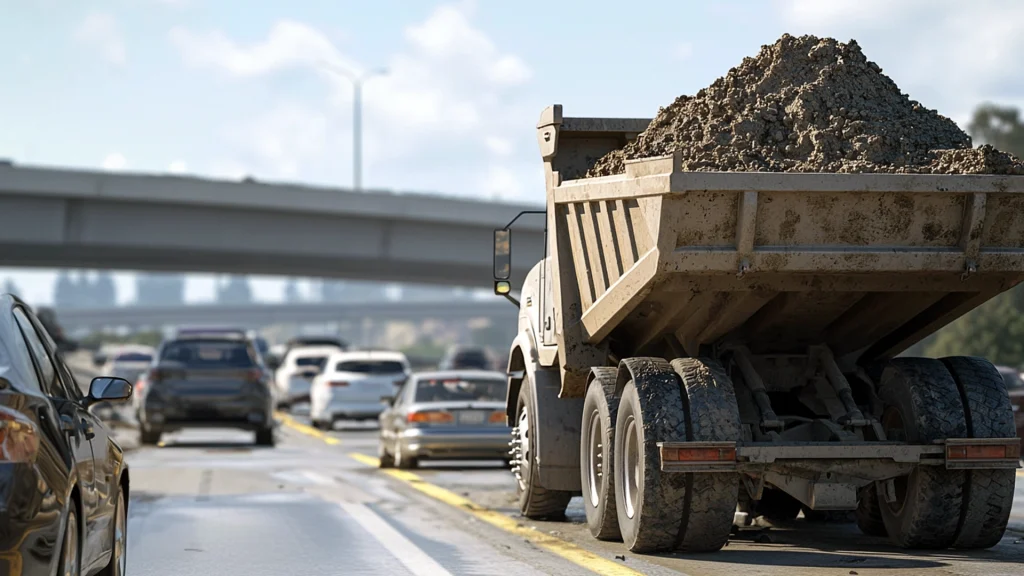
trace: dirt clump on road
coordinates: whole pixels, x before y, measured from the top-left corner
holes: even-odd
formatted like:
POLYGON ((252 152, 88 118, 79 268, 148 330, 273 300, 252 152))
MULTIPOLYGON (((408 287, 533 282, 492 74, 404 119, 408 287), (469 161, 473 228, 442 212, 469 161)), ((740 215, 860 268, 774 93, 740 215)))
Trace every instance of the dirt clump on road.
POLYGON ((587 177, 621 174, 626 160, 667 155, 680 150, 683 171, 833 172, 841 173, 1024 174, 1024 162, 987 145, 974 149, 970 137, 951 120, 909 98, 876 64, 867 60, 855 40, 844 44, 833 39, 810 36, 795 37, 787 34, 753 58, 749 58, 694 96, 680 96, 672 104, 661 109, 645 131, 623 149, 613 151, 598 160, 588 172, 587 177))

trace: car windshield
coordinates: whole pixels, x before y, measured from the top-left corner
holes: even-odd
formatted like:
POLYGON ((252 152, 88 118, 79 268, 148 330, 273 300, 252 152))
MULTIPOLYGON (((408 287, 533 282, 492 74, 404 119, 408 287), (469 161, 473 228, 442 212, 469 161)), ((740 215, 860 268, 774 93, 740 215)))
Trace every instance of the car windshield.
POLYGON ((366 374, 378 375, 383 374, 399 374, 404 373, 405 369, 404 365, 400 362, 396 361, 380 361, 361 360, 357 361, 347 361, 339 362, 335 367, 335 372, 340 372, 366 374))
POLYGON ((506 389, 507 383, 503 380, 489 378, 491 379, 421 379, 417 381, 414 401, 419 403, 426 402, 467 401, 487 401, 500 402, 505 400, 506 389))
POLYGON ((174 341, 167 345, 162 352, 160 359, 161 363, 169 362, 182 364, 189 368, 243 368, 255 366, 255 362, 245 342, 231 341, 205 340, 174 341))
POLYGON ((125 353, 117 356, 114 362, 123 363, 147 363, 152 361, 152 355, 141 353, 125 353))

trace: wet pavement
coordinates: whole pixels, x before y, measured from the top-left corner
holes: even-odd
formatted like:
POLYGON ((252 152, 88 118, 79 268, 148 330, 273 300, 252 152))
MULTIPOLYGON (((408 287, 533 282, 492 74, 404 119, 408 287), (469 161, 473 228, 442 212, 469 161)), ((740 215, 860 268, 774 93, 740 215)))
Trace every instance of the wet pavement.
MULTIPOLYGON (((233 431, 199 430, 167 435, 161 447, 141 447, 129 453, 133 487, 129 512, 129 575, 208 575, 473 574, 737 574, 795 575, 812 574, 976 574, 988 576, 1024 573, 1024 542, 1021 535, 1009 534, 994 550, 978 552, 905 553, 881 539, 863 537, 853 525, 823 525, 799 521, 761 533, 733 539, 725 549, 717 554, 641 556, 626 552, 620 543, 595 541, 587 531, 579 498, 572 500, 565 522, 533 522, 516 515, 512 475, 498 463, 427 463, 413 474, 401 472, 386 473, 372 466, 378 432, 366 423, 317 434, 298 415, 279 428, 277 448, 253 447, 251 434, 233 431)), ((1018 476, 1017 520, 1024 524, 1024 477, 1018 476)))

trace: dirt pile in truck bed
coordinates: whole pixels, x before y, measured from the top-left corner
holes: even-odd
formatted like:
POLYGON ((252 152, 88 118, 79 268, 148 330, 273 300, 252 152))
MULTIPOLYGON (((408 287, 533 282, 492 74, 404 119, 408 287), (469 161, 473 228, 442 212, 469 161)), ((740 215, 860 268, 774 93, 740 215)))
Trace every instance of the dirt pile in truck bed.
POLYGON ((694 97, 682 96, 659 112, 645 131, 634 142, 599 159, 586 176, 604 176, 624 172, 624 160, 660 156, 681 150, 684 171, 846 172, 1024 174, 1024 162, 989 146, 972 149, 971 138, 949 119, 909 98, 876 64, 867 60, 855 40, 845 44, 829 38, 783 36, 774 45, 764 46, 756 57, 748 58, 694 97))

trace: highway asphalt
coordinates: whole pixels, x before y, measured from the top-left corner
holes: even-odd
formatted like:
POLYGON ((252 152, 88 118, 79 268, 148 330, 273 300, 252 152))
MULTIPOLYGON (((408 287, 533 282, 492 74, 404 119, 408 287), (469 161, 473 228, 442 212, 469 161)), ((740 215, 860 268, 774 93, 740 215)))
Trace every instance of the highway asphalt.
MULTIPOLYGON (((1024 563, 1024 533, 1010 533, 992 551, 909 553, 895 548, 882 539, 863 537, 853 525, 824 525, 798 520, 788 525, 739 535, 716 554, 640 556, 626 552, 620 543, 595 541, 586 529, 578 497, 571 503, 566 522, 533 522, 517 515, 511 474, 497 463, 431 463, 414 472, 384 471, 375 468, 377 431, 366 424, 343 426, 327 433, 311 428, 302 416, 283 416, 276 448, 256 448, 249 433, 200 429, 166 436, 162 446, 134 448, 128 455, 132 476, 128 566, 130 575, 425 574, 555 574, 562 576, 578 574, 762 574, 767 575, 846 574, 1021 574, 1024 563)), ((1018 475, 1016 520, 1024 524, 1024 476, 1018 475)), ((118 433, 130 441, 127 428, 118 433)))

